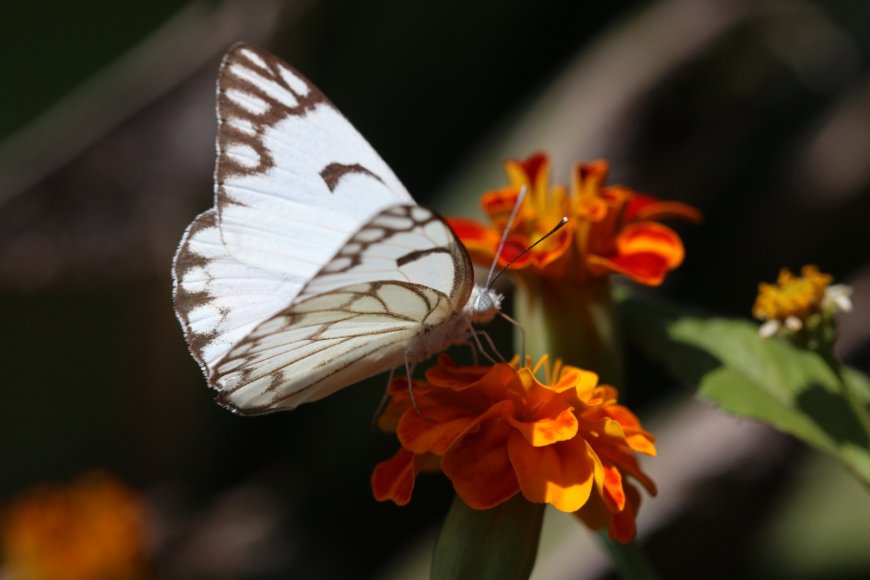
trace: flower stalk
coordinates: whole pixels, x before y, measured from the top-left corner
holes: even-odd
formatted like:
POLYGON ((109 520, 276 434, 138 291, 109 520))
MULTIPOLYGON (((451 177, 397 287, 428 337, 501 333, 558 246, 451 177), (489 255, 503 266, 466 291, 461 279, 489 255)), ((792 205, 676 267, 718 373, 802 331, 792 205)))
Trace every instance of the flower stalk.
POLYGON ((518 275, 515 299, 516 318, 526 334, 517 333, 517 351, 521 352, 523 346, 533 360, 548 353, 552 358, 569 361, 583 368, 595 369, 604 383, 624 385, 622 348, 609 278, 594 278, 582 285, 568 285, 557 279, 518 275))
POLYGON ((819 354, 825 363, 835 376, 841 391, 841 394, 857 418, 863 430, 866 440, 870 440, 870 413, 865 402, 853 388, 846 379, 843 372, 843 366, 834 353, 833 340, 823 349, 819 350, 819 354))
POLYGON ((628 580, 657 580, 658 578, 645 552, 634 542, 625 544, 611 540, 603 530, 596 533, 610 556, 616 570, 621 578, 628 580))
POLYGON ((484 580, 522 580, 529 577, 535 562, 544 512, 545 504, 535 504, 518 495, 510 500, 487 510, 475 510, 467 506, 460 497, 455 496, 436 543, 432 561, 431 580, 453 580, 457 578, 472 578, 484 580), (481 539, 485 539, 486 549, 482 549, 481 539))

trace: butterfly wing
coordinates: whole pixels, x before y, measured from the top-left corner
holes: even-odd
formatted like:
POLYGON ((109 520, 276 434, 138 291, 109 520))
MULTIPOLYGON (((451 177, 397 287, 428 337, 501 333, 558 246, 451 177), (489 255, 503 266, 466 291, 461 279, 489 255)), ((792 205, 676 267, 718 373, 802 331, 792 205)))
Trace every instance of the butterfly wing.
POLYGON ((219 120, 216 171, 216 202, 222 239, 229 253, 240 262, 269 271, 281 273, 302 285, 312 278, 360 226, 386 207, 415 202, 379 155, 315 86, 284 62, 269 53, 240 43, 230 49, 219 72, 217 106, 219 120))
POLYGON ((212 209, 202 214, 187 228, 175 257, 173 268, 175 309, 192 354, 208 377, 210 368, 259 323, 286 307, 289 298, 299 292, 298 283, 271 272, 244 264, 234 259, 227 251, 222 241, 217 223, 217 212, 212 209))
POLYGON ((308 80, 271 54, 239 43, 231 48, 221 65, 217 91, 218 132, 215 177, 215 207, 198 218, 187 229, 174 259, 174 304, 193 355, 206 372, 255 326, 284 309, 360 227, 387 206, 415 203, 400 182, 359 133, 308 80))
POLYGON ((442 325, 464 322, 455 315, 467 301, 473 284, 473 270, 467 253, 448 226, 432 212, 419 206, 398 206, 382 211, 358 231, 328 264, 309 282, 292 305, 252 330, 215 366, 209 382, 220 391, 218 401, 238 412, 252 414, 291 409, 305 402, 317 400, 362 379, 401 365, 407 352, 412 357, 430 354, 414 352, 419 338, 436 328, 451 335, 442 325))
POLYGON ((256 414, 292 409, 303 403, 317 400, 355 382, 401 365, 407 345, 424 329, 450 318, 452 309, 445 295, 425 286, 400 282, 387 281, 356 284, 300 301, 258 326, 216 365, 209 380, 220 389, 217 401, 239 413, 256 414))

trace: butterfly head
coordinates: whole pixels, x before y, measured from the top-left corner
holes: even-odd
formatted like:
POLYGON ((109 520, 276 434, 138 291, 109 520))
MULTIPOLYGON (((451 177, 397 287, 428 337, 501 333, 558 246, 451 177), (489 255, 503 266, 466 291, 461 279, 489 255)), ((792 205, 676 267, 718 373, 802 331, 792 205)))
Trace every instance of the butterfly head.
POLYGON ((475 285, 472 290, 469 300, 464 309, 464 313, 474 324, 484 324, 490 322, 500 310, 503 297, 504 296, 493 289, 475 285))

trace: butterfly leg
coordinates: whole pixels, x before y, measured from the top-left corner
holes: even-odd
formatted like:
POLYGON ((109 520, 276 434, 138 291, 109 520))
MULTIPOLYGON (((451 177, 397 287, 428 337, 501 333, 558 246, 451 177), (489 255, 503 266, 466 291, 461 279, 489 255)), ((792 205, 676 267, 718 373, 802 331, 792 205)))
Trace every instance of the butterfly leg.
MULTIPOLYGON (((468 336, 470 336, 478 352, 484 356, 491 364, 497 364, 498 361, 485 350, 478 336, 478 332, 471 323, 471 320, 466 319, 468 323, 468 336)), ((491 340, 485 332, 479 331, 480 333, 485 335, 494 352, 500 357, 491 340)), ((476 360, 474 364, 478 364, 476 360)))
POLYGON ((469 348, 472 356, 472 364, 475 366, 479 366, 480 362, 479 359, 479 355, 477 347, 472 343, 466 341, 465 345, 469 348))
POLYGON ((500 362, 506 362, 505 358, 499 351, 489 333, 484 330, 481 330, 477 333, 484 338, 494 355, 500 359, 500 362))
POLYGON ((418 406, 414 395, 413 388, 412 374, 414 365, 409 358, 414 355, 414 353, 406 350, 404 354, 404 361, 407 379, 409 398, 413 408, 419 417, 424 420, 431 423, 435 423, 435 420, 432 419, 423 414, 418 406))
POLYGON ((378 419, 380 415, 385 409, 390 398, 389 389, 395 373, 395 368, 391 368, 389 372, 387 384, 387 387, 382 398, 374 412, 371 419, 372 427, 376 429, 378 419))
POLYGON ((526 338, 525 331, 522 325, 517 321, 500 310, 497 314, 515 327, 520 332, 521 336, 521 357, 519 365, 521 367, 526 364, 526 338))

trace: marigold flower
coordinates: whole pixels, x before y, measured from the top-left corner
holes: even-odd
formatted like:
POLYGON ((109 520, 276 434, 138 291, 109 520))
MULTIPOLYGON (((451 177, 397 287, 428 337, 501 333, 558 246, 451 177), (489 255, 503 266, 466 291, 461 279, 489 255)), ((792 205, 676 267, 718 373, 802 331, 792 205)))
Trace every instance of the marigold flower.
POLYGON ((795 276, 786 268, 781 269, 776 284, 760 283, 758 287, 758 294, 752 311, 755 318, 765 321, 758 333, 765 338, 781 332, 788 333, 796 333, 806 329, 812 330, 821 323, 823 318, 840 311, 850 311, 852 307, 850 297, 851 289, 843 285, 831 285, 832 276, 822 273, 813 265, 806 265, 801 270, 801 276, 795 276))
POLYGON ((564 185, 551 185, 549 179, 550 158, 540 152, 522 161, 508 160, 505 165, 511 186, 484 193, 481 204, 493 224, 489 227, 475 221, 461 218, 450 218, 448 222, 469 250, 473 260, 484 265, 492 263, 503 231, 522 187, 527 187, 527 196, 510 231, 499 262, 504 265, 552 229, 563 216, 570 217, 567 225, 513 264, 512 269, 532 270, 536 276, 569 277, 583 282, 587 276, 599 277, 612 273, 623 274, 643 284, 658 285, 663 281, 666 273, 680 265, 684 257, 684 249, 680 238, 673 230, 655 221, 667 217, 678 217, 696 221, 701 219, 700 211, 683 203, 662 201, 621 186, 605 186, 608 169, 606 161, 577 164, 574 168, 570 194, 564 185))
POLYGON ((112 477, 103 473, 89 473, 68 486, 44 485, 27 492, 8 508, 2 532, 2 551, 5 568, 12 578, 30 580, 49 580, 105 578, 141 579, 148 577, 145 553, 145 514, 141 501, 134 492, 112 477))
POLYGON ((444 355, 438 365, 427 370, 426 381, 413 381, 414 408, 405 377, 395 378, 390 386, 391 402, 380 419, 382 429, 395 432, 402 446, 394 457, 377 465, 372 476, 373 495, 380 501, 391 500, 402 506, 410 500, 416 475, 422 471, 439 469, 450 479, 458 496, 472 509, 489 509, 520 493, 531 503, 548 503, 563 512, 574 512, 588 525, 596 529, 607 527, 612 538, 627 543, 635 534, 634 522, 641 495, 627 479, 630 475, 654 495, 656 485, 641 471, 634 452, 655 455, 654 438, 628 409, 617 404, 617 391, 613 387, 599 384, 595 373, 559 363, 549 365, 546 356, 533 368, 504 363, 487 366, 456 366, 444 355), (543 369, 546 379, 542 382, 535 375, 543 369))

